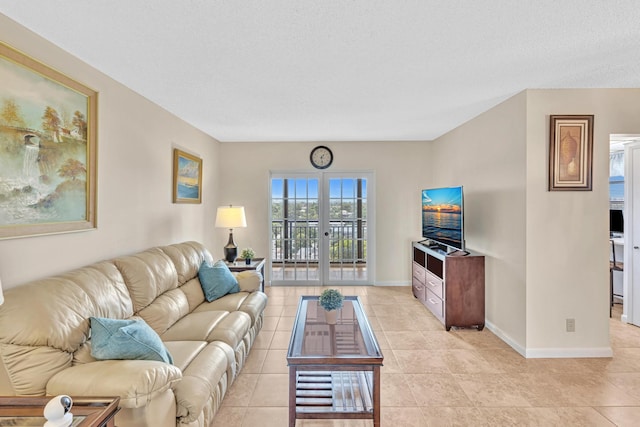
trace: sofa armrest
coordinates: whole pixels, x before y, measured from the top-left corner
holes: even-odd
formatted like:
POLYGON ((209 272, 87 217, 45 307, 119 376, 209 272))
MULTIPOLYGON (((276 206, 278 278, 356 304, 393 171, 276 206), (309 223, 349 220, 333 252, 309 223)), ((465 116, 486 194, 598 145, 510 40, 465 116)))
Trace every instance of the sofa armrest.
POLYGON ((247 270, 241 272, 235 273, 236 278, 238 281, 240 291, 249 292, 259 291, 263 279, 262 274, 254 270, 247 270))
POLYGON ((174 383, 181 380, 182 372, 176 366, 157 361, 137 360, 106 360, 77 365, 64 369, 52 377, 47 384, 46 391, 48 395, 56 395, 63 394, 79 396, 120 396, 120 406, 127 408, 137 408, 146 406, 154 397, 172 387, 174 383))

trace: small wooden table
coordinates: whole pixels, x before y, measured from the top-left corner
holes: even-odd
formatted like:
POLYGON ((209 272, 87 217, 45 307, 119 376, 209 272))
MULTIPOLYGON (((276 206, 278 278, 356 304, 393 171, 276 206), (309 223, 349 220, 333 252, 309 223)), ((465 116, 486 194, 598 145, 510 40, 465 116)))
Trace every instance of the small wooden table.
POLYGON ((231 272, 239 272, 243 271, 254 270, 261 274, 262 276, 261 286, 260 290, 264 292, 264 272, 265 258, 252 258, 250 264, 246 264, 245 259, 239 258, 233 263, 229 263, 227 264, 231 272))
POLYGON ((296 419, 328 419, 332 418, 351 419, 372 419, 374 427, 380 427, 380 369, 383 363, 383 356, 358 297, 354 296, 346 296, 335 325, 326 322, 324 309, 318 303, 319 296, 301 296, 293 328, 287 356, 289 368, 289 427, 295 427, 296 419))
MULTIPOLYGON (((115 415, 118 411, 119 397, 108 397, 102 398, 98 397, 86 398, 71 396, 73 403, 71 410, 73 417, 73 427, 115 427, 115 415)), ((32 397, 12 396, 10 397, 0 397, 0 425, 12 425, 19 426, 23 425, 36 426, 42 426, 46 421, 43 415, 44 407, 54 396, 32 397)))

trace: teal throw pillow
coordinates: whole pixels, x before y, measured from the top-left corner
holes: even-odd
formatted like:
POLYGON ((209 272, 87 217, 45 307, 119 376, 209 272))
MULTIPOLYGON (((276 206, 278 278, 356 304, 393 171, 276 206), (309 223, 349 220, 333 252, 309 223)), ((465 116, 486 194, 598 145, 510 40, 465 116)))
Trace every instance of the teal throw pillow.
POLYGON ((205 261, 201 265, 198 274, 201 285, 207 301, 211 302, 227 294, 239 292, 239 287, 238 282, 227 266, 224 261, 220 260, 211 265, 205 261))
POLYGON ((114 319, 94 317, 90 317, 91 335, 91 355, 95 358, 101 360, 117 359, 122 360, 152 360, 161 361, 172 364, 173 359, 157 333, 142 319, 114 319))

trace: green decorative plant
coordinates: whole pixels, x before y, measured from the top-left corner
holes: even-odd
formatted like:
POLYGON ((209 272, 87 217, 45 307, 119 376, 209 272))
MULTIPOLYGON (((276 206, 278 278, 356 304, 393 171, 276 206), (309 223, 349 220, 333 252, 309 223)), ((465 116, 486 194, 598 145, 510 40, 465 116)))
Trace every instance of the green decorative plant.
POLYGON ((253 259, 255 255, 255 253, 253 249, 251 248, 246 248, 242 250, 241 255, 240 257, 244 259, 253 259))
POLYGON ((334 289, 325 289, 321 294, 319 300, 320 305, 327 311, 335 310, 341 308, 343 305, 344 297, 338 290, 334 289))

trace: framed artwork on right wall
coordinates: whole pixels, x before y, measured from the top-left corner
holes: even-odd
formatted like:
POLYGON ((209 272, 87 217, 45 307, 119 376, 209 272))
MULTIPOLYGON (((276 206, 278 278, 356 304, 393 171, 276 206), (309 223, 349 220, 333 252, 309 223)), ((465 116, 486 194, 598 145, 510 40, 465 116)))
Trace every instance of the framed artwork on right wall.
POLYGON ((594 115, 550 115, 549 167, 549 191, 592 191, 593 141, 593 129, 594 115))

